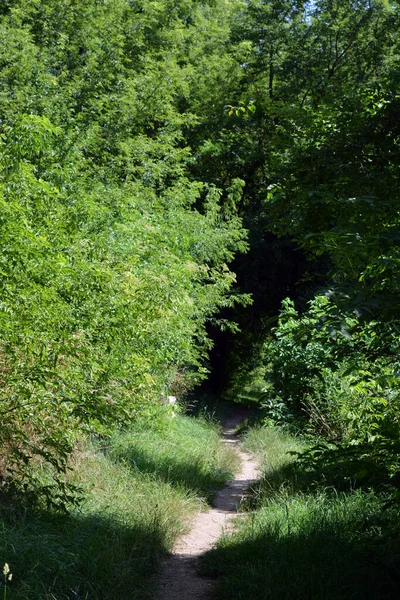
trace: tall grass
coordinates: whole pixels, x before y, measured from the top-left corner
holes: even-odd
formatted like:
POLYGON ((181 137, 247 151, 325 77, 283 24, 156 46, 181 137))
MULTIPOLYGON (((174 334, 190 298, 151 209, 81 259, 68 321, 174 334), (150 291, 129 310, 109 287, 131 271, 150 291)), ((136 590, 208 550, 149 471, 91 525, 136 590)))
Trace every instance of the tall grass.
POLYGON ((14 577, 7 588, 7 600, 149 600, 152 596, 152 582, 161 556, 171 548, 178 535, 185 530, 190 517, 228 476, 232 450, 220 445, 217 427, 201 421, 179 416, 165 428, 155 427, 149 430, 140 429, 116 436, 106 450, 88 446, 75 453, 71 480, 83 488, 83 504, 66 515, 54 514, 45 511, 33 513, 16 506, 5 505, 1 507, 0 559, 9 564, 14 577), (143 456, 147 452, 147 461, 133 463, 133 457, 143 456))
POLYGON ((257 426, 249 429, 244 435, 242 439, 242 444, 245 449, 256 454, 260 462, 264 475, 269 475, 293 460, 290 452, 297 452, 303 449, 305 444, 302 440, 286 433, 284 430, 272 427, 267 427, 257 426))
POLYGON ((237 531, 222 538, 215 549, 208 553, 203 562, 203 570, 220 578, 216 593, 217 600, 243 599, 260 600, 336 600, 397 599, 400 580, 399 541, 391 527, 398 515, 395 507, 384 507, 385 499, 372 492, 354 491, 340 494, 333 489, 320 489, 314 492, 301 489, 301 473, 295 482, 293 459, 288 451, 301 449, 302 442, 278 430, 258 428, 247 433, 244 442, 247 448, 259 454, 264 471, 262 480, 255 490, 256 499, 249 507, 258 509, 250 512, 245 520, 239 523, 237 531))
POLYGON ((252 487, 252 495, 247 502, 248 507, 253 508, 259 507, 267 497, 287 495, 294 492, 298 486, 298 475, 292 467, 293 463, 293 453, 300 452, 305 446, 304 441, 276 427, 262 427, 258 425, 247 430, 242 439, 244 449, 257 455, 262 473, 258 481, 252 487))
POLYGON ((217 487, 221 487, 232 474, 238 465, 237 454, 225 445, 221 444, 219 427, 202 418, 195 419, 185 416, 181 416, 172 422, 169 428, 160 429, 155 436, 154 431, 144 428, 118 436, 114 441, 111 456, 116 460, 121 461, 130 467, 133 473, 147 474, 152 480, 169 483, 173 487, 196 495, 210 501, 217 487))

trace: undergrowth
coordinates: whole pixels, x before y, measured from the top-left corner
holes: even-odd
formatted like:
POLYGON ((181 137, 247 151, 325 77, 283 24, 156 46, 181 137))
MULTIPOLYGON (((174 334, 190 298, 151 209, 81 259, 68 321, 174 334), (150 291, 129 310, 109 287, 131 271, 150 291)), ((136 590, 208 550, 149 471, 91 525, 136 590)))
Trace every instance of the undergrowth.
POLYGON ((83 502, 79 509, 73 507, 67 515, 46 511, 30 511, 14 505, 1 505, 1 523, 0 558, 9 564, 13 577, 7 588, 7 600, 144 600, 152 598, 152 579, 162 555, 171 548, 177 536, 185 530, 188 520, 215 488, 227 480, 232 462, 230 449, 220 447, 217 426, 179 415, 170 421, 168 428, 156 426, 146 431, 142 427, 119 435, 104 447, 89 445, 75 452, 72 463, 71 481, 82 488, 83 502))
POLYGON ((215 598, 219 600, 241 599, 264 600, 308 600, 379 599, 394 600, 397 596, 400 579, 400 542, 395 525, 398 520, 398 507, 388 504, 385 494, 369 490, 352 490, 338 492, 334 487, 312 487, 296 465, 294 453, 306 449, 306 443, 275 428, 254 428, 244 436, 244 447, 258 454, 263 471, 262 479, 254 488, 247 518, 239 523, 237 531, 230 535, 225 535, 203 560, 202 571, 219 577, 215 598))

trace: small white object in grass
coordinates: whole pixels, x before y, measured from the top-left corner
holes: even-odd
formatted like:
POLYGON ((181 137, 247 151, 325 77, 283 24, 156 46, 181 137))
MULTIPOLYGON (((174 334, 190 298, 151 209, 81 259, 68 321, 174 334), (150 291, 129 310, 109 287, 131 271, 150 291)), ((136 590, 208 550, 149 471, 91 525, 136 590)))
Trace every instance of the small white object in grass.
POLYGON ((167 401, 168 399, 168 404, 173 406, 176 405, 177 401, 177 398, 174 396, 168 396, 167 401))
POLYGON ((3 568, 3 572, 5 583, 6 586, 7 582, 12 580, 12 573, 10 572, 10 568, 8 564, 9 563, 5 563, 3 568))

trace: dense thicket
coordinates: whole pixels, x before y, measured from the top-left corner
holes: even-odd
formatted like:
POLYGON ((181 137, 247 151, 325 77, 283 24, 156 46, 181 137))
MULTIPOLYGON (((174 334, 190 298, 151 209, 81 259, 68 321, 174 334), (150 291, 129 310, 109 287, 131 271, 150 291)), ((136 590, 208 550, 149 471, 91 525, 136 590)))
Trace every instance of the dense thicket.
MULTIPOLYGON (((272 340, 261 344, 267 338, 274 307, 265 303, 259 315, 257 332, 251 336, 248 329, 238 352, 253 342, 259 359, 252 362, 258 397, 265 398, 272 417, 285 420, 300 416, 333 442, 324 452, 318 449, 319 471, 326 464, 338 465, 339 474, 359 483, 375 481, 396 483, 394 474, 399 469, 399 353, 398 274, 400 149, 398 115, 400 111, 399 81, 400 37, 398 3, 325 1, 310 4, 287 2, 249 2, 233 18, 230 41, 240 55, 242 74, 226 118, 232 118, 232 128, 226 127, 224 149, 228 151, 233 129, 236 143, 235 159, 245 182, 240 208, 253 241, 255 231, 294 241, 310 261, 298 274, 299 289, 287 288, 296 305, 286 300, 272 340)), ((231 373, 231 393, 239 394, 250 376, 247 366, 231 373)), ((276 267, 276 251, 261 258, 272 272, 276 267)), ((242 364, 240 357, 233 349, 233 365, 242 364)), ((291 281, 287 270, 280 275, 287 286, 291 281)), ((292 255, 294 265, 300 265, 299 253, 292 255)), ((260 279, 251 285, 259 292, 260 279)))
MULTIPOLYGON (((225 99, 227 109, 218 129, 212 126, 217 116, 213 114, 200 133, 207 131, 208 142, 200 142, 201 153, 198 168, 212 180, 230 184, 237 175, 245 181, 239 209, 250 232, 250 253, 238 261, 237 269, 243 288, 253 292, 258 310, 256 326, 250 318, 242 320, 246 330, 253 329, 252 341, 258 343, 258 332, 267 332, 266 318, 276 314, 279 302, 286 296, 296 297, 303 311, 305 302, 324 284, 341 306, 360 315, 379 314, 379 318, 397 318, 398 176, 399 48, 398 3, 334 1, 311 3, 250 1, 232 20, 230 45, 242 70, 225 99), (295 241, 301 250, 289 250, 288 240, 295 241), (312 260, 305 266, 302 251, 312 260)), ((251 342, 245 348, 251 353, 251 342)))
POLYGON ((204 325, 219 308, 235 302, 230 290, 235 277, 227 265, 237 251, 246 249, 244 228, 235 213, 220 210, 220 190, 189 177, 188 167, 194 159, 183 133, 198 120, 187 101, 209 55, 217 51, 227 34, 218 6, 211 10, 207 3, 179 1, 141 2, 90 0, 6 0, 0 7, 0 153, 1 251, 0 264, 1 308, 1 482, 11 479, 26 491, 40 486, 50 496, 52 480, 35 481, 31 465, 43 458, 63 474, 72 445, 82 429, 96 430, 143 415, 152 416, 161 396, 185 390, 204 376, 203 359, 209 347, 204 325))

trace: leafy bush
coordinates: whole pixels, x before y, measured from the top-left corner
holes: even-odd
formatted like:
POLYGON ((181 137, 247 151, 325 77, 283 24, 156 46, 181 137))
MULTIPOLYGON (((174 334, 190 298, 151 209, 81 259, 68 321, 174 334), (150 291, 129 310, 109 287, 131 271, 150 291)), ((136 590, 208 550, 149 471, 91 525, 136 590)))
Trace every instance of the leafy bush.
POLYGON ((328 441, 315 442, 308 451, 300 454, 298 460, 302 470, 309 472, 309 481, 324 485, 333 485, 339 489, 360 485, 366 486, 388 484, 399 468, 398 457, 400 430, 400 400, 398 350, 398 322, 383 323, 374 321, 360 322, 356 317, 340 313, 334 303, 325 296, 317 296, 303 315, 299 315, 291 301, 285 300, 274 336, 266 345, 266 355, 270 363, 267 371, 268 397, 264 402, 270 419, 272 414, 283 420, 282 406, 303 420, 303 429, 314 435, 319 433, 328 441))
POLYGON ((290 300, 285 301, 274 336, 266 345, 266 355, 269 365, 267 380, 270 386, 269 404, 284 401, 287 406, 297 411, 297 415, 307 417, 314 429, 333 439, 372 440, 378 436, 397 438, 400 431, 400 424, 398 419, 399 399, 397 323, 384 324, 376 322, 361 323, 354 317, 339 313, 335 305, 325 296, 317 296, 310 304, 309 310, 301 317, 290 300), (381 335, 385 327, 385 337, 381 335))
MULTIPOLYGON (((220 211, 220 190, 188 177, 192 151, 183 142, 183 130, 197 118, 183 107, 191 65, 181 61, 188 48, 201 42, 190 27, 183 37, 170 33, 181 28, 181 10, 170 14, 169 3, 164 3, 154 19, 154 3, 145 1, 139 7, 123 0, 113 2, 48 0, 42 3, 13 0, 2 11, 0 54, 0 222, 2 242, 0 257, 0 344, 1 482, 26 493, 41 490, 50 503, 63 504, 69 500, 65 480, 68 457, 76 440, 88 431, 107 432, 110 426, 129 423, 140 414, 154 418, 161 395, 191 388, 205 376, 204 360, 210 347, 205 325, 221 307, 232 306, 239 297, 230 291, 236 277, 227 266, 237 251, 246 249, 246 236, 238 215, 220 211), (36 463, 45 464, 42 481, 38 480, 36 463)), ((204 24, 209 17, 195 6, 193 18, 204 24)))

